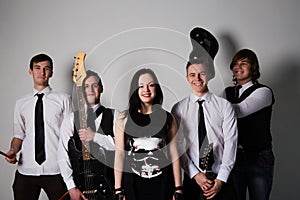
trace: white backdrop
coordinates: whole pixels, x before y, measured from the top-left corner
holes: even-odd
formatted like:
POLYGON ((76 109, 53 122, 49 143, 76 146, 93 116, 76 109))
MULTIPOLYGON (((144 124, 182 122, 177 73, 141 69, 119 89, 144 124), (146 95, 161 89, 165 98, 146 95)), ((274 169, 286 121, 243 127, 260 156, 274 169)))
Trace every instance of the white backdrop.
MULTIPOLYGON (((62 1, 56 0, 49 1, 33 0, 22 1, 12 0, 0 0, 0 57, 1 61, 0 74, 1 105, 0 125, 1 129, 0 150, 7 151, 12 135, 14 102, 32 89, 32 80, 28 73, 29 61, 33 55, 43 52, 49 54, 54 60, 54 75, 50 82, 51 86, 56 90, 72 94, 72 72, 73 58, 79 50, 87 53, 85 65, 87 69, 92 69, 96 71, 102 76, 104 84, 104 93, 101 99, 105 105, 121 110, 126 109, 129 83, 134 72, 141 67, 149 67, 155 71, 163 87, 165 97, 164 106, 168 111, 175 102, 188 95, 190 91, 184 77, 186 60, 191 50, 189 35, 190 30, 196 26, 204 27, 212 32, 217 38, 220 44, 220 49, 215 59, 216 69, 216 76, 210 83, 210 89, 216 93, 220 93, 224 87, 231 84, 231 73, 229 69, 229 63, 234 53, 241 48, 249 48, 254 50, 259 58, 262 74, 260 82, 268 85, 273 88, 276 99, 272 124, 274 150, 276 158, 276 165, 275 176, 271 199, 278 200, 289 198, 290 200, 299 199, 300 193, 295 182, 300 178, 297 166, 300 162, 300 157, 297 151, 298 142, 300 138, 298 128, 299 123, 300 78, 299 53, 300 47, 299 0, 266 0, 262 1, 258 0, 246 1, 242 0, 210 1, 199 0, 191 1, 113 1, 91 0, 87 1, 69 0, 62 1)), ((8 200, 13 199, 11 186, 14 178, 15 166, 7 163, 1 157, 0 166, 0 199, 8 200)), ((40 199, 46 199, 44 193, 40 199)))

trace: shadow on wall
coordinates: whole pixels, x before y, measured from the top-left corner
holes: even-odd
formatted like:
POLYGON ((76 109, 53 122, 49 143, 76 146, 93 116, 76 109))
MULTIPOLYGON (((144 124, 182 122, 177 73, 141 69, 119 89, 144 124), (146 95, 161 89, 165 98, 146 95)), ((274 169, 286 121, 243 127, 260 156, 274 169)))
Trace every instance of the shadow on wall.
POLYGON ((226 51, 224 51, 225 55, 226 59, 227 57, 229 61, 230 61, 233 55, 239 50, 238 47, 239 46, 237 42, 233 36, 232 34, 224 32, 219 36, 219 40, 222 41, 222 45, 225 50, 226 48, 226 51))
POLYGON ((297 184, 293 184, 294 181, 299 180, 300 176, 299 167, 300 162, 299 149, 300 134, 299 133, 300 119, 299 115, 300 111, 300 61, 298 56, 285 56, 281 59, 276 59, 274 63, 277 63, 273 67, 280 70, 277 71, 272 79, 270 87, 272 88, 275 96, 275 104, 273 109, 272 128, 273 142, 275 157, 275 170, 274 183, 272 191, 272 200, 276 200, 285 199, 287 194, 290 200, 295 200, 299 198, 300 194, 297 184))
POLYGON ((221 67, 219 69, 222 75, 222 77, 225 83, 225 86, 232 85, 232 74, 229 68, 229 66, 231 62, 231 60, 234 54, 239 50, 238 47, 239 46, 235 38, 229 33, 223 32, 218 38, 218 40, 220 44, 220 52, 222 52, 222 56, 224 56, 222 59, 221 67))

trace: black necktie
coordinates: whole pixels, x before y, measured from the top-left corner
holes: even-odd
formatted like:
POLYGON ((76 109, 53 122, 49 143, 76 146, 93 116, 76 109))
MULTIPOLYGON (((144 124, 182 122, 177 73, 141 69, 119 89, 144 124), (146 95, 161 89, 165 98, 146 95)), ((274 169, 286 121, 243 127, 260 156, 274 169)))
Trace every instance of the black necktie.
POLYGON ((242 86, 240 85, 236 85, 235 88, 235 102, 237 102, 239 98, 239 91, 241 87, 242 89, 242 86))
POLYGON ((45 141, 44 134, 44 128, 43 109, 43 101, 42 99, 44 94, 42 93, 40 94, 36 94, 38 97, 35 108, 35 158, 36 162, 40 165, 44 162, 46 158, 45 155, 45 149, 44 145, 45 141))
POLYGON ((206 136, 206 130, 204 118, 204 115, 202 103, 205 101, 203 100, 199 100, 197 101, 199 105, 198 118, 199 121, 198 126, 198 131, 199 147, 199 151, 200 151, 202 144, 206 136))
POLYGON ((93 113, 93 108, 91 108, 89 107, 87 111, 87 127, 90 127, 95 133, 96 129, 95 124, 96 117, 96 113, 94 111, 93 113))

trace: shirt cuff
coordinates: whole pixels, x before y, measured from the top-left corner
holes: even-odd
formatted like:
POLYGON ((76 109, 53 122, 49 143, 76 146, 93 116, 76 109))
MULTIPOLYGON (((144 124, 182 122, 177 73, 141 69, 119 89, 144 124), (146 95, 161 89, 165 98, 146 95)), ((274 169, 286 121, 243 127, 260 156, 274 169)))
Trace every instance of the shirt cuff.
POLYGON ((68 190, 69 190, 76 187, 76 186, 73 180, 71 179, 70 179, 64 183, 66 184, 68 190))
POLYGON ((202 172, 198 170, 200 169, 196 168, 192 163, 189 167, 189 173, 188 174, 191 179, 195 177, 193 176, 195 176, 199 173, 200 173, 202 172))
POLYGON ((111 136, 95 133, 95 135, 93 141, 94 142, 98 144, 105 149, 108 150, 114 151, 115 150, 114 141, 112 137, 111 136))
POLYGON ((226 183, 230 173, 230 171, 222 169, 220 169, 216 179, 220 180, 226 183))

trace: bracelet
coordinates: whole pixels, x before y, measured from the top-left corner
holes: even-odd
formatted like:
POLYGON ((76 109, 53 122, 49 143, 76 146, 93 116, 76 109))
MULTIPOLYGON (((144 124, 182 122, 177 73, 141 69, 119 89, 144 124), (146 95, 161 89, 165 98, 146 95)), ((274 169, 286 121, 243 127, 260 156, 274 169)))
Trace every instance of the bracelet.
POLYGON ((176 188, 175 186, 175 191, 182 190, 183 190, 183 186, 177 186, 176 188))
POLYGON ((115 193, 118 191, 123 192, 123 188, 119 187, 121 188, 118 188, 114 189, 115 193))

